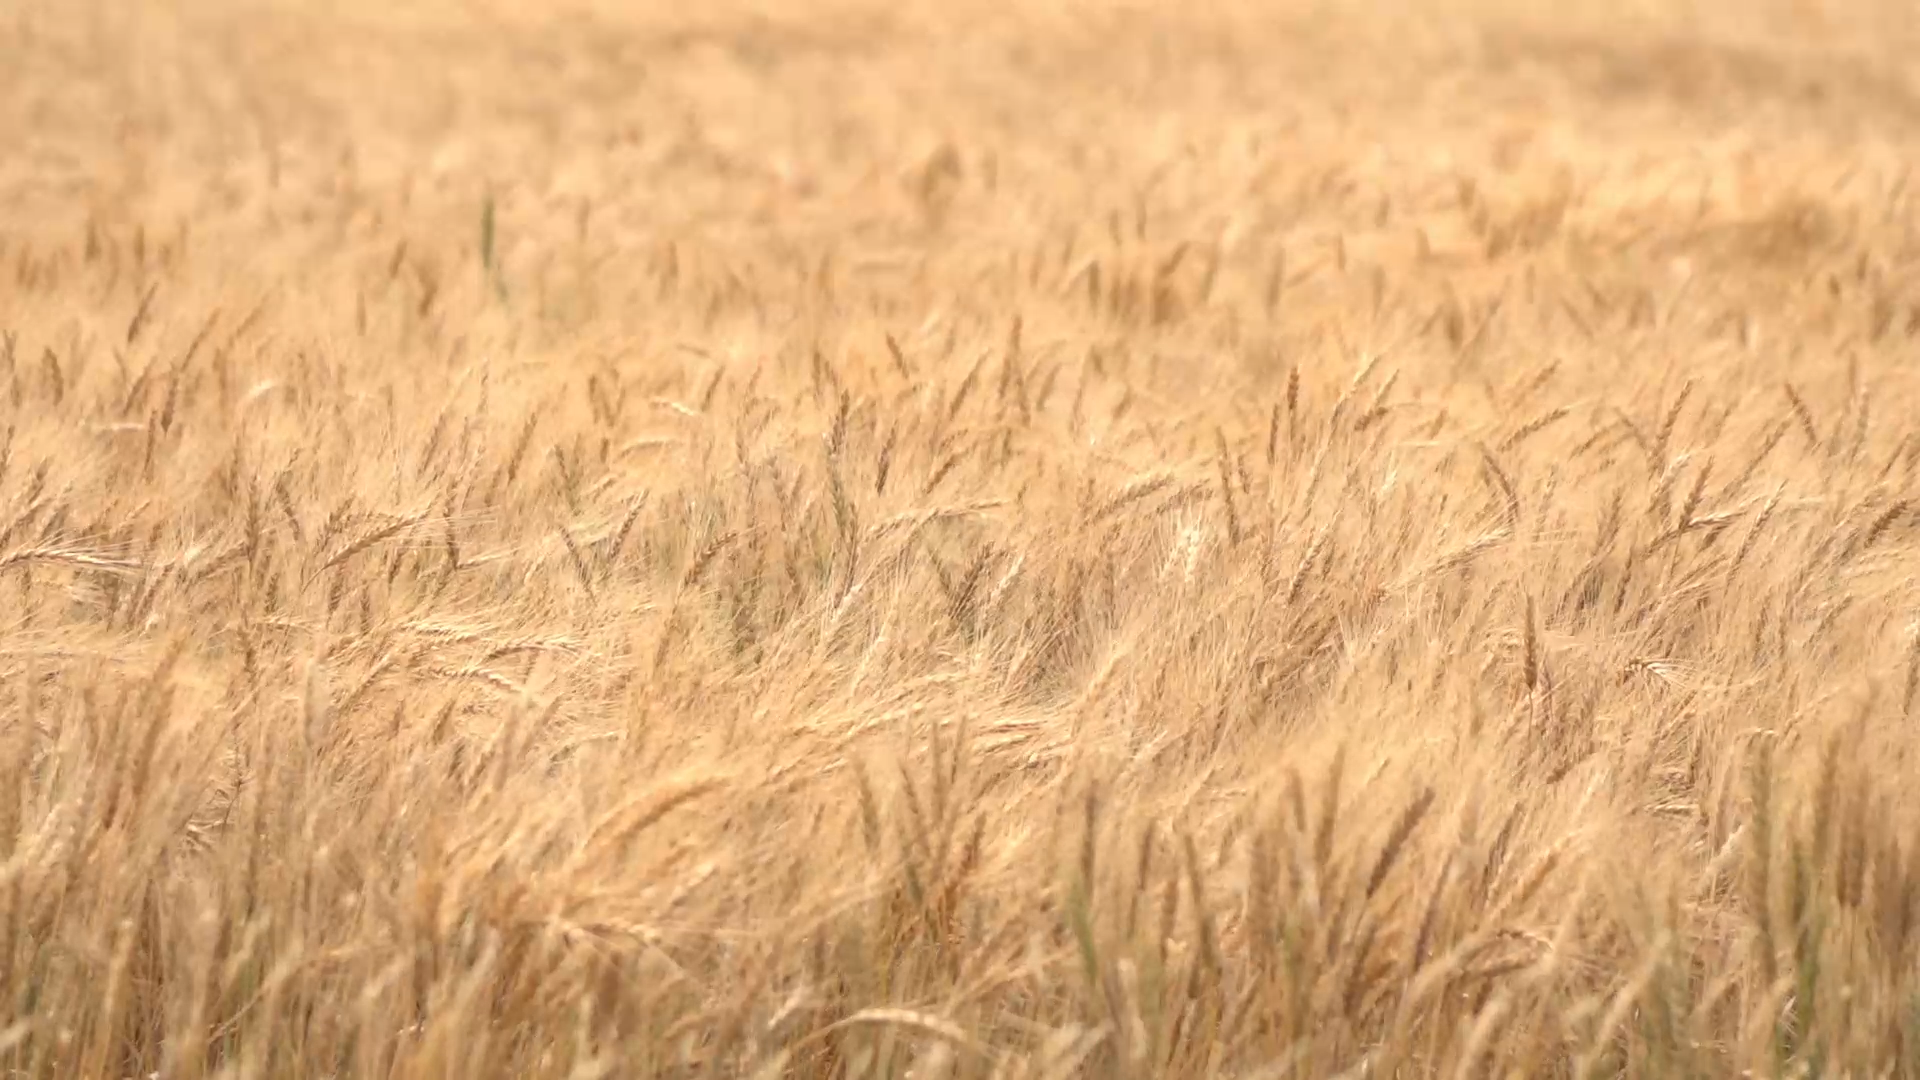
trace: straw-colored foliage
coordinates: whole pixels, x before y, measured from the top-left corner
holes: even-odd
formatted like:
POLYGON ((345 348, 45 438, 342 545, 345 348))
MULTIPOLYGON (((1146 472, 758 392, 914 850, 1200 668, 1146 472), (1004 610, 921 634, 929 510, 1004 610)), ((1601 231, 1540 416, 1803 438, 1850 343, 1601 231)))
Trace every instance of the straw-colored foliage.
POLYGON ((1920 192, 1920 23, 1896 0, 1560 5, 1399 1, 510 3, 506 0, 21 0, 0 10, 0 1076, 28 1078, 1878 1076, 1920 1074, 1920 192))

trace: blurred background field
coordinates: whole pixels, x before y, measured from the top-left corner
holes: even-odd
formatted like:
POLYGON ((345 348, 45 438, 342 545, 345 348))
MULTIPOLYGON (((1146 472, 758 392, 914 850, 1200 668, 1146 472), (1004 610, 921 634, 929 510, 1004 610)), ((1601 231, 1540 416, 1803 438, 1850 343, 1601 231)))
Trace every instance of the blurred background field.
POLYGON ((1881 0, 1540 6, 1507 1, 708 4, 27 0, 0 8, 0 784, 0 1060, 7 1077, 897 1077, 1906 1076, 1920 1073, 1920 743, 1920 240, 1911 172, 1920 136, 1920 10, 1881 0))

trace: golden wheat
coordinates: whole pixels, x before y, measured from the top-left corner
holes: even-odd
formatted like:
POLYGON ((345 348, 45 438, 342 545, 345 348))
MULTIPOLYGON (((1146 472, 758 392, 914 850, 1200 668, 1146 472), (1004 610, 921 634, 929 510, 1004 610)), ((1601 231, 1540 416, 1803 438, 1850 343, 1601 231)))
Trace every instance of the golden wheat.
POLYGON ((10 1077, 654 1077, 1920 1076, 1920 742, 1920 446, 1914 154, 1920 147, 1920 24, 1894 0, 1727 1, 1542 13, 1520 3, 1155 2, 660 4, 68 0, 0 11, 0 792, 0 1068, 10 1077))

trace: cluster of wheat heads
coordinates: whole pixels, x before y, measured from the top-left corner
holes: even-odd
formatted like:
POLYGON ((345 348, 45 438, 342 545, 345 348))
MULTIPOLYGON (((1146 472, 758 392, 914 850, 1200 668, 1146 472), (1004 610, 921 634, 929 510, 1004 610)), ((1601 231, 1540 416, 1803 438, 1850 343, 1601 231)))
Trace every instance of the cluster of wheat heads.
POLYGON ((6 1077, 1115 1077, 1912 1075, 1920 1058, 1916 652, 1915 238, 1903 85, 1878 54, 1727 42, 1754 6, 1689 23, 1537 27, 1489 2, 1434 24, 1389 9, 927 10, 660 11, 172 0, 139 6, 73 0, 0 12, 0 911, 0 1067, 6 1077))

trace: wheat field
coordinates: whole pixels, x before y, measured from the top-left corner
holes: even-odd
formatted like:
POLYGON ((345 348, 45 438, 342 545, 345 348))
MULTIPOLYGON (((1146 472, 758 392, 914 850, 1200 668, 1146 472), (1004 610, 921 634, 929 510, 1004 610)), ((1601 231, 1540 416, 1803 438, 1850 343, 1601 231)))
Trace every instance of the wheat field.
POLYGON ((508 4, 505 0, 20 0, 0 10, 0 827, 0 1070, 6 1078, 1069 1078, 1920 1076, 1920 338, 1920 14, 1897 0, 1707 0, 1550 11, 1514 0, 1070 0, 508 4))

